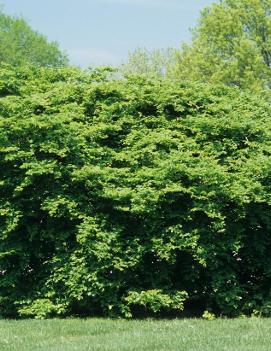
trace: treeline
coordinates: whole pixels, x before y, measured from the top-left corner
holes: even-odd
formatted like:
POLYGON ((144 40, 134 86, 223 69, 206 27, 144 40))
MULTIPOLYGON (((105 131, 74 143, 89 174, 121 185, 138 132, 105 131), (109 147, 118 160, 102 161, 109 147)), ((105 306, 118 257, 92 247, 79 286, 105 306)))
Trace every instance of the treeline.
POLYGON ((215 84, 220 83, 230 86, 236 86, 258 92, 266 89, 270 90, 271 82, 271 0, 221 0, 204 9, 201 13, 197 27, 193 29, 193 39, 191 44, 184 44, 179 49, 157 50, 151 51, 139 49, 131 53, 128 61, 121 69, 126 72, 163 77, 173 80, 191 81, 215 84))
MULTIPOLYGON (((127 71, 122 76, 111 69, 100 68, 86 71, 69 67, 62 53, 58 51, 59 61, 43 64, 38 60, 30 66, 28 58, 22 63, 7 64, 3 59, 0 68, 0 315, 6 317, 46 317, 80 315, 141 316, 181 315, 193 312, 201 314, 205 311, 231 317, 251 314, 269 316, 271 309, 270 281, 271 275, 271 210, 271 135, 268 70, 252 86, 250 73, 244 85, 240 71, 233 81, 225 81, 215 73, 224 60, 225 68, 237 61, 237 57, 221 55, 221 62, 216 56, 208 81, 201 73, 194 79, 192 72, 201 72, 201 65, 191 67, 191 79, 169 78, 163 70, 158 74, 127 71)), ((201 24, 224 13, 241 18, 237 1, 223 1, 203 13, 201 24)), ((269 21, 268 1, 242 1, 244 14, 250 14, 252 6, 259 6, 269 21)), ((205 44, 198 31, 188 54, 198 43, 205 44)), ((218 55, 221 51, 205 49, 212 55, 218 55)), ((212 44, 212 35, 205 39, 212 44)))

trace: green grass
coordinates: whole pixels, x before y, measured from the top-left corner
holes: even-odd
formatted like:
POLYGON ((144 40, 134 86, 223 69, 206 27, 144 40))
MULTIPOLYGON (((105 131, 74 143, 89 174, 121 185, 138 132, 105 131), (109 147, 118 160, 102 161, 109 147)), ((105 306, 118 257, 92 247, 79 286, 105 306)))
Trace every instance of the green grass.
POLYGON ((271 319, 255 319, 240 319, 232 320, 220 319, 209 321, 194 319, 153 321, 155 320, 134 321, 99 319, 88 319, 82 320, 78 319, 56 320, 30 320, 18 321, 0 320, 0 351, 108 351, 187 351, 220 351, 224 350, 231 351, 271 351, 271 319))

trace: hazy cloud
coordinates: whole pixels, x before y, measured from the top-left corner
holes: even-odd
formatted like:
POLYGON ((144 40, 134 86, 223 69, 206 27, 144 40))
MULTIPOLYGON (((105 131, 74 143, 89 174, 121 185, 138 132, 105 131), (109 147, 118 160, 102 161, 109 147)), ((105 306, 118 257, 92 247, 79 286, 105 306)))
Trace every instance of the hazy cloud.
POLYGON ((105 3, 116 4, 131 5, 150 6, 154 7, 169 6, 178 6, 178 7, 182 6, 180 0, 97 0, 100 2, 105 3))
POLYGON ((72 57, 72 63, 82 65, 80 66, 97 65, 101 65, 118 64, 120 60, 120 57, 116 54, 111 52, 111 51, 96 49, 89 49, 76 48, 68 50, 70 57, 72 57))

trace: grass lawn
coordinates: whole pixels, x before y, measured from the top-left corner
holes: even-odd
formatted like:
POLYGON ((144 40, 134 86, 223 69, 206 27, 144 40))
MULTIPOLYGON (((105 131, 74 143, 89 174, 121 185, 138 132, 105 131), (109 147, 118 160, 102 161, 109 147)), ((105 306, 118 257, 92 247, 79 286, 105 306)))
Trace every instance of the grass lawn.
POLYGON ((102 319, 84 319, 48 320, 30 320, 18 321, 0 320, 0 351, 105 351, 149 351, 220 351, 224 350, 231 351, 271 351, 271 319, 253 319, 225 320, 221 319, 210 321, 195 319, 173 320, 165 320, 157 321, 153 320, 133 321, 102 319))

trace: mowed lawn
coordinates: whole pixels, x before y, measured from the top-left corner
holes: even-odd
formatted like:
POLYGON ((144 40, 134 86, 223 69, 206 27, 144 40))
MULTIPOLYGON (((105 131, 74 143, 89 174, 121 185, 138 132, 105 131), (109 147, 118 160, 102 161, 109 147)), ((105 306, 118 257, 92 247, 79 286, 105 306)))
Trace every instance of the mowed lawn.
POLYGON ((187 351, 220 351, 224 350, 231 351, 271 351, 271 319, 254 319, 237 319, 233 320, 221 319, 210 321, 195 319, 173 320, 137 320, 133 321, 102 319, 77 319, 55 320, 26 320, 20 321, 0 320, 0 351, 7 351, 110 351, 187 351))

